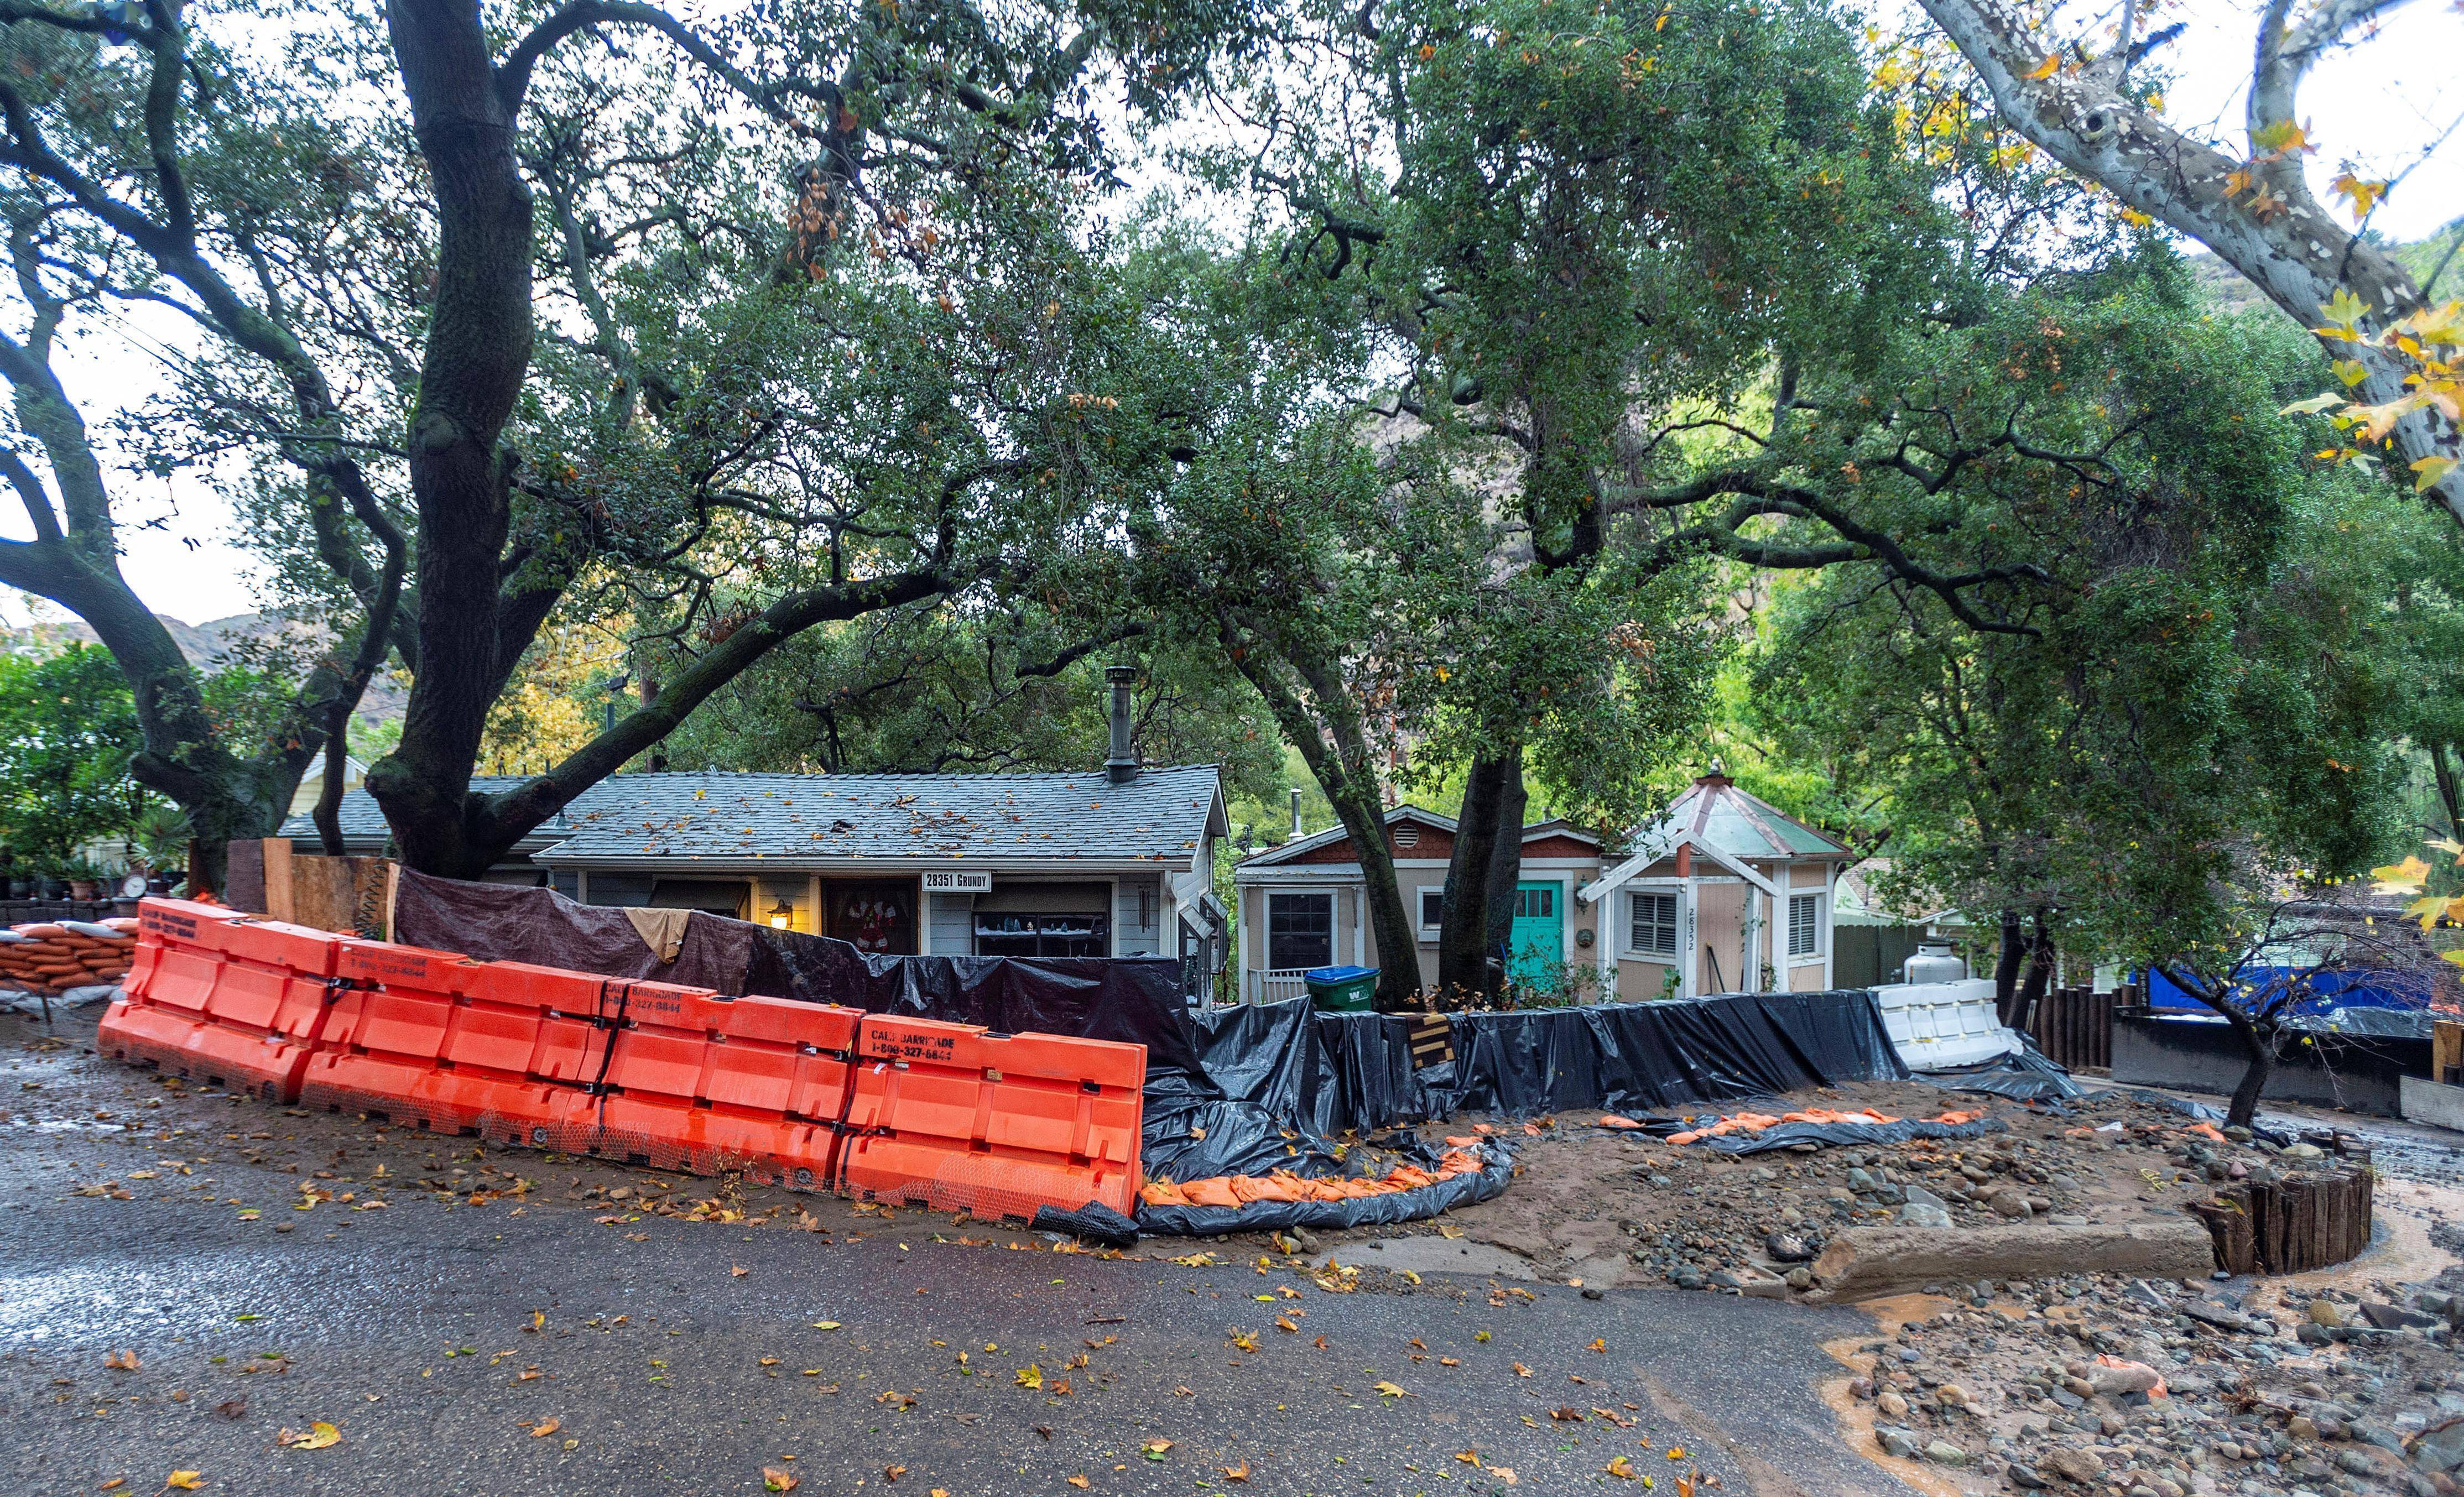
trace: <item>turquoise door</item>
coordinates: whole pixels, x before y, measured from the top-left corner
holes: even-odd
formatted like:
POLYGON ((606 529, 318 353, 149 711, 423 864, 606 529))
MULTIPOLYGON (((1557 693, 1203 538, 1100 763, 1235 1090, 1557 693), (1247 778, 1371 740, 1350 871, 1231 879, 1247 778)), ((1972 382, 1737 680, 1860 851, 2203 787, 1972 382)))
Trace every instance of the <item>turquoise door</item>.
POLYGON ((1507 964, 1508 978, 1521 988, 1553 991, 1564 976, 1563 923, 1558 902, 1562 886, 1552 882, 1524 882, 1517 885, 1507 964))

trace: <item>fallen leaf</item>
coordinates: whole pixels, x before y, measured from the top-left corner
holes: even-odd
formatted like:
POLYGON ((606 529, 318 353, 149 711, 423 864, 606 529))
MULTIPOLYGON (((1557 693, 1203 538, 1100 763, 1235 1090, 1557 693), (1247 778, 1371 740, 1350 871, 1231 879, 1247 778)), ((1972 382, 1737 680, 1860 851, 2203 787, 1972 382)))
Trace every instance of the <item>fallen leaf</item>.
POLYGON ((887 1482, 894 1483, 906 1473, 907 1469, 903 1464, 891 1464, 884 1467, 884 1477, 887 1482))
POLYGON ((1238 1330, 1228 1332, 1230 1343, 1240 1350, 1248 1353, 1255 1353, 1259 1351, 1259 1344, 1253 1333, 1238 1330))
POLYGON ((1406 1390, 1394 1382, 1382 1380, 1375 1384, 1375 1391, 1382 1396, 1390 1398, 1399 1398, 1413 1396, 1406 1390))
POLYGON ((105 1368, 114 1370, 137 1371, 142 1369, 142 1364, 134 1351, 130 1350, 123 1352, 115 1352, 107 1353, 104 1362, 105 1368))
POLYGON ((1613 1458, 1603 1469, 1608 1474, 1623 1480, 1631 1480, 1636 1478, 1637 1474, 1632 1468, 1630 1459, 1626 1456, 1621 1454, 1613 1458))
POLYGON ((1597 1354, 1606 1354, 1607 1348, 1604 1339, 1596 1338, 1585 1349, 1597 1354))
POLYGON ((318 1421, 313 1423, 309 1431, 301 1432, 285 1429, 280 1432, 277 1438, 280 1444, 296 1449, 309 1450, 327 1448, 340 1442, 341 1437, 337 1426, 327 1421, 318 1421))
POLYGON ((1024 1388, 1040 1390, 1043 1386, 1043 1376, 1039 1364, 1031 1364, 1025 1368, 1018 1370, 1015 1379, 1017 1385, 1024 1388))
POLYGON ((763 1356, 759 1359, 759 1365, 765 1367, 775 1366, 780 1363, 781 1358, 774 1356, 763 1356))
POLYGON ((1147 1442, 1142 1448, 1142 1453, 1146 1459, 1155 1462, 1162 1461, 1166 1452, 1173 1447, 1173 1442, 1163 1439, 1157 1439, 1147 1442))
POLYGON ((1326 1349, 1328 1343, 1327 1336, 1321 1334, 1314 1339, 1313 1346, 1317 1349, 1326 1349))
POLYGON ((1067 1479, 1068 1485, 1074 1487, 1085 1489, 1090 1487, 1091 1484, 1089 1478, 1082 1474, 1078 1474, 1067 1479))
POLYGON ((780 1468, 765 1466, 762 1470, 765 1490, 776 1492, 790 1491, 800 1485, 800 1478, 790 1472, 780 1468))
POLYGON ((1469 1464, 1478 1469, 1482 1464, 1476 1450, 1467 1450, 1456 1454, 1455 1459, 1459 1462, 1469 1464))
POLYGON ((97 1490, 107 1491, 116 1490, 125 1485, 126 1477, 115 1477, 99 1486, 97 1490))
POLYGON ((1245 1460, 1236 1467, 1220 1467, 1227 1481, 1245 1483, 1250 1479, 1251 1469, 1245 1460))
POLYGON ((1449 1356, 1442 1356, 1439 1359, 1441 1366, 1453 1368, 1462 1366, 1461 1359, 1449 1356))
POLYGON ((1584 1421, 1585 1416, 1578 1410, 1572 1407, 1559 1407, 1551 1411, 1551 1417, 1553 1420, 1571 1422, 1584 1421))
POLYGON ((1681 1445, 1669 1449, 1666 1453, 1666 1459, 1672 1462, 1687 1460, 1687 1453, 1681 1445))
POLYGON ((246 1415, 248 1407, 248 1399, 244 1397, 224 1401, 215 1405, 213 1412, 224 1419, 236 1420, 246 1415))
POLYGON ((555 1434, 561 1428, 561 1420, 555 1417, 551 1417, 538 1424, 529 1427, 529 1433, 534 1438, 543 1438, 555 1434))
POLYGON ((1289 1333, 1297 1333, 1300 1327, 1287 1316, 1279 1315, 1274 1322, 1279 1331, 1289 1333))
POLYGON ((732 1266, 731 1270, 731 1275, 737 1277, 746 1276, 750 1270, 742 1266, 732 1266))
POLYGON ((1532 1376, 1530 1371, 1526 1365, 1516 1361, 1512 1366, 1515 1375, 1519 1377, 1529 1377, 1532 1376))
POLYGON ((174 1470, 165 1479, 165 1487, 186 1490, 197 1490, 206 1484, 201 1472, 194 1470, 174 1470))
POLYGON ((1518 1479, 1516 1472, 1511 1467, 1490 1466, 1486 1468, 1488 1473, 1503 1485, 1511 1486, 1517 1485, 1518 1479))

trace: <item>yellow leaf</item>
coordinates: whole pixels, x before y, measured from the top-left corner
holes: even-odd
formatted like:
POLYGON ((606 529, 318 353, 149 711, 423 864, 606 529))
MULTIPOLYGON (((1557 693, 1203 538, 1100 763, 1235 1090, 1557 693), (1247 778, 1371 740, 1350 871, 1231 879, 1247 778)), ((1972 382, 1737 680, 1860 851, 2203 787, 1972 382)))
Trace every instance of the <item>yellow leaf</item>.
POLYGON ((534 1438, 544 1438, 558 1432, 561 1426, 559 1418, 551 1417, 538 1424, 529 1428, 530 1435, 534 1438))
POLYGON ((1233 1482, 1245 1483, 1250 1479, 1251 1469, 1245 1460, 1236 1467, 1220 1467, 1227 1481, 1233 1482))
POLYGON ((2058 70, 2059 62, 2057 54, 2045 56, 2037 67, 2023 76, 2028 80, 2033 81, 2043 80, 2053 76, 2058 70))
POLYGON ((1607 1349, 1604 1339, 1597 1338, 1585 1349, 1596 1354, 1605 1354, 1607 1349))
POLYGON ((834 1321, 825 1320, 812 1323, 812 1328, 825 1331, 833 1331, 841 1328, 841 1323, 834 1321))
POLYGON ((2315 147, 2309 142, 2305 125, 2298 124, 2288 119, 2272 123, 2254 133, 2254 142, 2262 148, 2277 156, 2299 152, 2315 152, 2315 147))
POLYGON ((2377 200, 2385 194, 2390 184, 2385 181, 2362 180, 2349 170, 2331 180, 2330 187, 2333 191, 2350 201, 2353 213, 2357 220, 2367 217, 2377 200))
POLYGON ((1482 1465, 1476 1450, 1467 1450, 1456 1454, 1455 1459, 1459 1462, 1469 1464, 1477 1468, 1482 1465))
POLYGON ((1621 1454, 1613 1458, 1603 1469, 1606 1473, 1623 1480, 1634 1480, 1638 1474, 1633 1470, 1630 1460, 1627 1456, 1621 1454))
POLYGON ((1067 1485, 1082 1489, 1089 1488, 1091 1484, 1089 1478, 1082 1474, 1067 1478, 1067 1485))
POLYGON ((2455 459, 2434 455, 2419 459, 2409 466, 2416 476, 2415 485, 2417 493, 2425 493, 2442 481, 2458 465, 2455 459))
POLYGON ((1175 1444, 1172 1441, 1158 1438, 1148 1442, 1142 1446, 1141 1453, 1150 1461, 1161 1462, 1166 1452, 1175 1444))
POLYGON ((1374 1385, 1375 1392, 1382 1396, 1390 1398, 1398 1398, 1410 1396, 1406 1390, 1391 1381, 1380 1380, 1374 1385))
POLYGON ((2385 894, 2406 893, 2410 894, 2418 893, 2431 872, 2429 865, 2416 855, 2409 855, 2399 864, 2378 867, 2371 870, 2373 879, 2372 892, 2385 894))
POLYGON ((2343 396, 2330 392, 2288 405, 2280 408, 2278 413, 2287 415, 2313 414, 2322 412, 2346 403, 2343 396))
POLYGON ((341 1437, 337 1426, 329 1422, 318 1421, 305 1433, 283 1430, 278 1438, 280 1443, 294 1449, 311 1450, 327 1448, 340 1442, 341 1437))
POLYGON ((1016 1373, 1015 1380, 1017 1385, 1024 1388, 1040 1390, 1043 1386, 1043 1376, 1039 1364, 1031 1364, 1016 1373))
POLYGON ((2322 316, 2333 325, 2348 329, 2353 328, 2368 310, 2368 305, 2348 289, 2340 287, 2321 310, 2322 316))
POLYGON ((165 1478, 165 1486, 185 1490, 197 1490, 205 1485, 201 1472, 193 1470, 174 1470, 165 1478))

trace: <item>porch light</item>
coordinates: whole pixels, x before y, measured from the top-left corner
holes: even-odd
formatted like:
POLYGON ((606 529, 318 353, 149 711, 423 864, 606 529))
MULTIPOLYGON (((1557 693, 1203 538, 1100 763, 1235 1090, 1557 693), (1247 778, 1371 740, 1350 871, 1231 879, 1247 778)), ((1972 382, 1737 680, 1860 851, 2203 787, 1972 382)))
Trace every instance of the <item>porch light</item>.
POLYGON ((769 923, 772 928, 780 930, 788 930, 794 912, 792 905, 782 897, 769 912, 769 923))

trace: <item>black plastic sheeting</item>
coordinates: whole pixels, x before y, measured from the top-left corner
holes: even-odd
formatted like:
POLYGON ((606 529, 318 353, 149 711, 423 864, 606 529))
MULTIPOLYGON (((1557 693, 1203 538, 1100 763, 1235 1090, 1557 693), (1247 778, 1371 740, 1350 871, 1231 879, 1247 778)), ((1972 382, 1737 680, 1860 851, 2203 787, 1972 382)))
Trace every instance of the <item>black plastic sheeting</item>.
POLYGON ((1975 1066, 1916 1073, 1914 1079, 1948 1090, 1992 1094, 2018 1101, 2039 1101, 2077 1098, 2086 1094, 2064 1068, 2043 1055, 2026 1036, 2021 1035, 2021 1050, 1975 1066))
MULTIPOLYGON (((1781 1150, 1802 1142, 1827 1146, 1853 1144, 1888 1145, 1918 1139, 1965 1139, 2008 1130, 2000 1118, 1981 1118, 1967 1123, 1951 1124, 1917 1119, 1903 1119, 1886 1124, 1791 1122, 1759 1131, 1701 1138, 1684 1147, 1707 1147, 1726 1154, 1744 1156, 1781 1150)), ((1639 1131, 1661 1138, 1707 1125, 1715 1119, 1653 1117, 1638 1119, 1639 1131)))
MULTIPOLYGON (((1454 1062, 1415 1070, 1403 1016, 1314 1013, 1306 1000, 1192 1013, 1181 995, 1182 964, 1171 958, 1041 958, 870 956, 844 941, 693 913, 677 962, 660 963, 619 909, 582 905, 549 890, 463 883, 405 873, 395 937, 485 959, 522 961, 987 1026, 1145 1045, 1147 1051, 1142 1162, 1146 1175, 1178 1180, 1285 1170, 1312 1178, 1347 1170, 1332 1140, 1474 1110, 1516 1115, 1583 1108, 1646 1109, 1744 1098, 1843 1082, 1908 1077, 1865 991, 1756 995, 1451 1017, 1454 1062)), ((1331 1202, 1258 1202, 1247 1208, 1174 1208, 1148 1230, 1204 1232, 1403 1222, 1500 1191, 1511 1168, 1495 1148, 1485 1169, 1405 1193, 1331 1202)))

